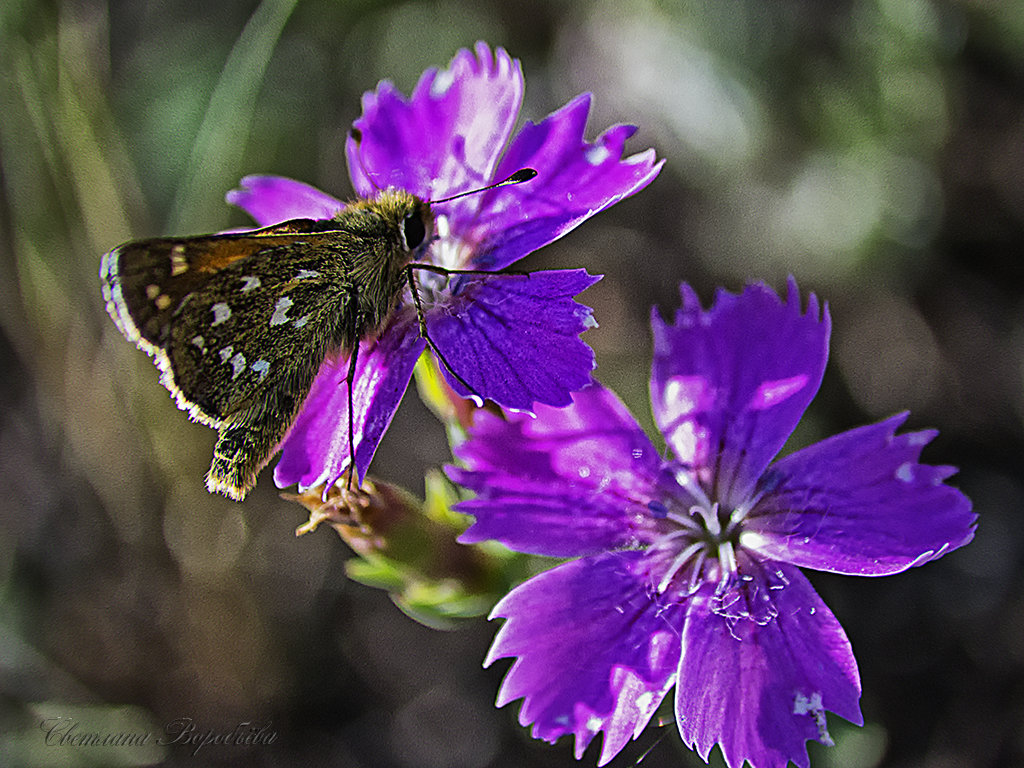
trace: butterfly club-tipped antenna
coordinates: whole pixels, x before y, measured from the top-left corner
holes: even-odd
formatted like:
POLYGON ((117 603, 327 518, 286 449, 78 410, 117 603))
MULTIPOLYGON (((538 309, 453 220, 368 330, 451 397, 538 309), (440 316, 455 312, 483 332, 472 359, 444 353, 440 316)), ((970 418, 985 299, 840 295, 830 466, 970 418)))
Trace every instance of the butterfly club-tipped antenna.
POLYGON ((441 199, 424 201, 432 205, 436 205, 452 201, 460 198, 505 186, 519 184, 530 180, 536 177, 538 173, 534 168, 524 167, 515 172, 503 180, 478 188, 466 191, 441 199))

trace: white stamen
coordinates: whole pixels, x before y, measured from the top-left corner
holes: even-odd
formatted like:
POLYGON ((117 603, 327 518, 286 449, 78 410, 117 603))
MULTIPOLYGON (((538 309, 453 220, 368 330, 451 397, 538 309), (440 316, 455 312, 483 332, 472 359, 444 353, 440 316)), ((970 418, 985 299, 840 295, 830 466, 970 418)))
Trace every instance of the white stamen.
POLYGON ((707 508, 712 507, 712 503, 692 472, 688 469, 684 468, 679 468, 674 473, 674 480, 695 499, 700 506, 707 508))
POLYGON ((701 525, 690 515, 681 515, 675 512, 670 512, 666 515, 666 519, 670 520, 685 529, 692 534, 701 534, 703 530, 701 525))
POLYGON ((720 538, 722 534, 722 528, 718 516, 718 502, 708 506, 700 505, 695 505, 690 509, 691 514, 697 514, 704 520, 705 526, 709 533, 715 537, 720 538))
POLYGON ((686 563, 693 556, 704 548, 703 542, 694 542, 675 557, 659 584, 657 590, 660 595, 666 591, 672 580, 678 572, 686 563))
POLYGON ((744 520, 764 495, 764 491, 760 491, 752 497, 746 500, 737 508, 732 513, 729 518, 727 536, 744 520))
POLYGON ((730 541, 724 541, 719 544, 718 549, 719 562, 723 572, 723 578, 736 573, 738 569, 734 548, 730 541))

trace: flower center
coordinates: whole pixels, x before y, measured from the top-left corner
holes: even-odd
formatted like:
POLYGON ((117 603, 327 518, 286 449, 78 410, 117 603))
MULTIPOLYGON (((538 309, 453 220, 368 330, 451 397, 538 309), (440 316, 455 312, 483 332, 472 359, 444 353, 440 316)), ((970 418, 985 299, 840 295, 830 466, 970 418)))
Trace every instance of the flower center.
POLYGON ((745 519, 757 498, 734 509, 723 508, 717 501, 711 501, 700 487, 687 480, 683 485, 693 500, 689 507, 656 503, 651 507, 659 512, 658 516, 663 522, 663 532, 650 548, 655 560, 663 569, 654 587, 658 595, 670 591, 684 597, 692 594, 704 583, 717 582, 720 594, 736 582, 739 575, 737 557, 745 519))

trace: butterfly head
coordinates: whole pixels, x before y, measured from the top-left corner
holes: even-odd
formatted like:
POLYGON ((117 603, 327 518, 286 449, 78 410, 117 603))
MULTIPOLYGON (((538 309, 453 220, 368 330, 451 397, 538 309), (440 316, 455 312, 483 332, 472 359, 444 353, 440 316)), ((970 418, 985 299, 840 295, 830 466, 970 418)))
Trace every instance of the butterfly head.
POLYGON ((382 192, 375 199, 363 204, 370 208, 376 210, 389 227, 393 227, 393 237, 399 249, 407 255, 410 261, 422 256, 433 240, 435 223, 430 204, 422 199, 402 190, 389 189, 382 192))

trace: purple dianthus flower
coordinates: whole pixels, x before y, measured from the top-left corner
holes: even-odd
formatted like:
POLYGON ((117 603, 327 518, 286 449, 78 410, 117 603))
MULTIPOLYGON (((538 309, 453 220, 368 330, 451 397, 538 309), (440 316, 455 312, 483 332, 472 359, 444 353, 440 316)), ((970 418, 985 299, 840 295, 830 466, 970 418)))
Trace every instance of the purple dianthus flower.
POLYGON ((928 562, 971 541, 975 519, 968 498, 943 482, 955 469, 918 463, 920 453, 935 431, 895 434, 907 414, 845 432, 773 461, 819 387, 826 362, 830 321, 812 293, 805 313, 794 281, 785 302, 764 285, 749 285, 739 296, 721 291, 706 312, 689 286, 682 286, 682 307, 671 324, 653 314, 654 360, 650 387, 654 416, 675 458, 663 458, 616 396, 597 383, 578 392, 566 409, 538 408, 536 419, 478 414, 471 438, 456 451, 466 468, 449 468, 450 477, 478 494, 458 507, 477 519, 461 538, 462 542, 495 539, 518 551, 575 559, 531 578, 500 600, 491 617, 506 617, 486 660, 517 656, 498 694, 498 706, 522 697, 520 721, 545 741, 573 733, 577 758, 600 730, 605 733, 598 765, 605 764, 642 731, 673 684, 677 730, 705 760, 716 742, 733 768, 747 760, 755 768, 808 766, 807 739, 830 743, 825 711, 861 725, 859 673, 845 632, 798 567, 863 576, 889 575, 928 562))
MULTIPOLYGON (((528 166, 539 173, 530 183, 496 189, 434 206, 435 238, 421 262, 453 270, 499 270, 563 235, 589 217, 645 187, 661 170, 652 150, 622 158, 623 144, 636 128, 614 125, 589 144, 583 137, 590 97, 582 94, 538 124, 528 122, 512 137, 523 94, 521 66, 504 51, 478 42, 475 52, 460 50, 446 71, 426 70, 409 99, 386 81, 363 97, 363 114, 355 123, 346 148, 352 182, 358 195, 371 198, 384 188, 403 189, 429 202, 497 182, 528 166)), ((515 274, 441 276, 418 269, 417 278, 429 335, 458 375, 475 390, 471 393, 442 366, 449 384, 462 396, 476 394, 511 409, 528 410, 536 403, 566 405, 572 392, 590 382, 594 354, 578 335, 593 324, 590 310, 572 299, 598 279, 581 269, 515 274)), ((353 390, 355 464, 361 481, 409 383, 417 359, 425 348, 413 302, 408 295, 378 337, 361 342, 353 390)), ((325 361, 297 419, 281 445, 282 454, 274 474, 279 487, 297 484, 303 489, 335 482, 349 468, 347 357, 325 361)), ((345 204, 304 183, 273 176, 249 176, 227 197, 264 227, 291 218, 330 218, 345 204)))

